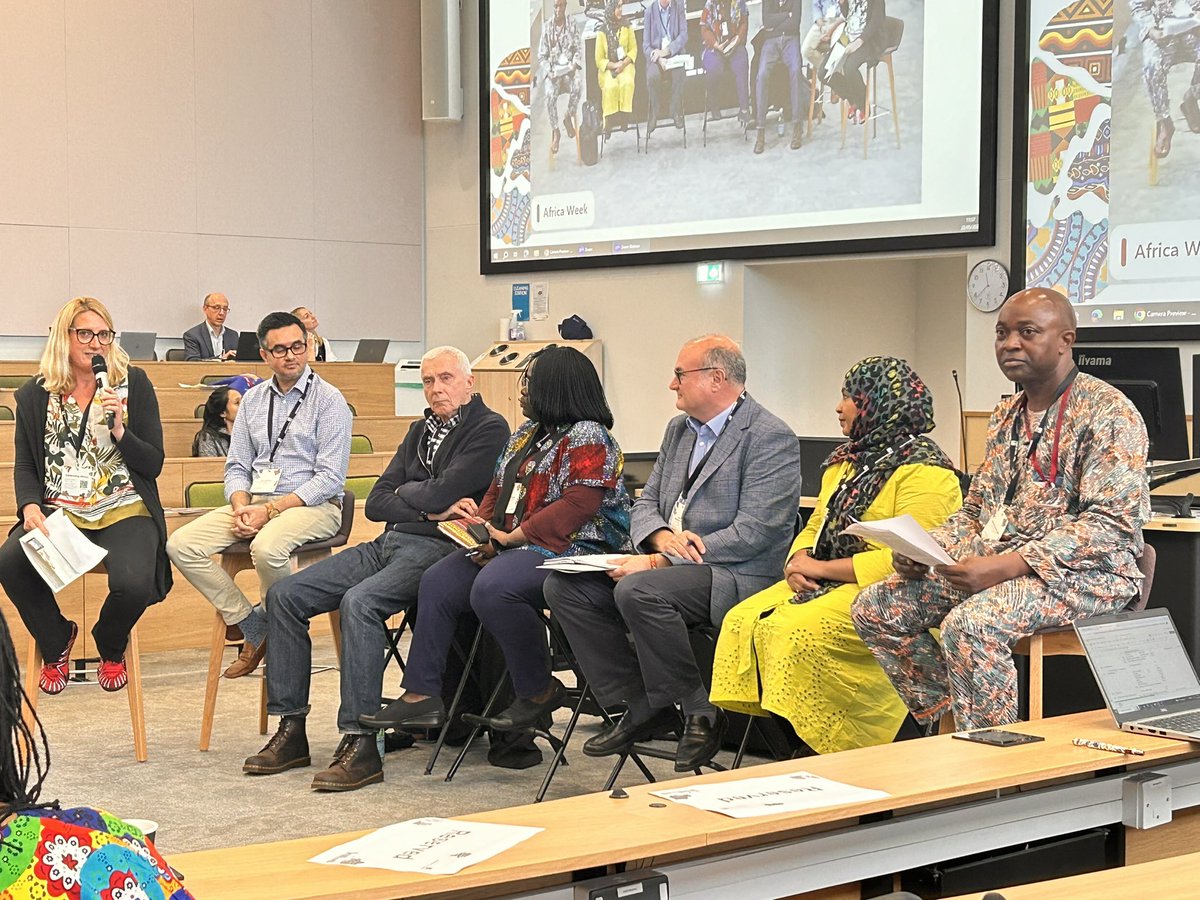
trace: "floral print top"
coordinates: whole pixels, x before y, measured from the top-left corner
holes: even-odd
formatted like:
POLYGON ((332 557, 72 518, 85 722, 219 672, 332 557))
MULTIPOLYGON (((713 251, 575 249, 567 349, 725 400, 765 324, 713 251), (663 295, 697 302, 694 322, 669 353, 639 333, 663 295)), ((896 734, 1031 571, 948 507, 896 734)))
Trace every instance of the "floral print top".
MULTIPOLYGON (((48 399, 45 436, 46 476, 44 497, 47 504, 65 510, 77 526, 99 528, 133 515, 149 515, 131 481, 129 470, 104 421, 104 409, 96 402, 88 408, 88 420, 81 444, 79 440, 84 413, 73 398, 51 394, 48 399), (89 475, 89 484, 81 489, 72 476, 76 471, 89 475)), ((123 403, 127 402, 127 385, 118 385, 116 390, 123 403)), ((128 410, 123 413, 128 422, 128 410)))
POLYGON ((190 900, 191 896, 178 877, 140 830, 101 810, 83 807, 68 809, 27 809, 8 819, 0 829, 0 900, 46 900, 62 898, 69 900, 190 900))

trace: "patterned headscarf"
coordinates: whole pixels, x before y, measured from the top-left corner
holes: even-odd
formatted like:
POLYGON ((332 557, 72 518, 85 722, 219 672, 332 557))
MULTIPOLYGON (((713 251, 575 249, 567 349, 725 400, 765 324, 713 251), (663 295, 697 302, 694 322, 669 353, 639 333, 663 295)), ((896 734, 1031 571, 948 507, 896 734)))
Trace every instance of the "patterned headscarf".
POLYGON ((617 12, 623 0, 605 0, 603 27, 606 37, 608 57, 610 62, 617 62, 617 50, 620 43, 619 32, 624 22, 617 12))
POLYGON ((857 362, 846 374, 843 390, 857 409, 848 442, 838 447, 825 461, 825 467, 846 461, 853 466, 853 474, 833 493, 825 512, 825 525, 811 554, 815 559, 828 560, 846 558, 864 550, 866 546, 861 539, 844 533, 845 526, 862 516, 895 470, 902 465, 925 464, 954 470, 953 464, 937 444, 925 435, 934 428, 932 396, 924 383, 904 359, 876 356, 857 362))

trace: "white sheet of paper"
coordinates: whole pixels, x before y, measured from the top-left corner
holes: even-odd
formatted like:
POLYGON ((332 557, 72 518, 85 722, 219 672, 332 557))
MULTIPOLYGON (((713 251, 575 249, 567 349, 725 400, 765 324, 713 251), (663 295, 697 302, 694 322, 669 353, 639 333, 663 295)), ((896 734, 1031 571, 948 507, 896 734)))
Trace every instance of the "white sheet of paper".
POLYGON ((486 860, 532 837, 543 828, 463 821, 432 817, 425 817, 386 826, 355 840, 339 845, 308 860, 320 864, 376 868, 402 872, 419 872, 434 875, 454 874, 469 866, 486 860))
POLYGON ((106 556, 107 551, 90 542, 61 510, 57 510, 45 519, 49 537, 36 529, 25 533, 20 539, 23 550, 35 569, 52 589, 56 593, 93 568, 106 556))
POLYGON ((608 554, 581 555, 548 559, 537 568, 569 573, 607 571, 617 568, 617 564, 608 561, 620 555, 608 554))
POLYGON ((845 528, 846 533, 858 536, 873 543, 885 546, 916 562, 929 566, 940 565, 953 565, 955 561, 945 551, 908 513, 897 517, 865 522, 855 522, 845 528))
POLYGON ((857 803, 888 797, 888 793, 840 783, 802 771, 785 775, 762 777, 654 791, 654 795, 682 804, 736 818, 745 818, 857 803))

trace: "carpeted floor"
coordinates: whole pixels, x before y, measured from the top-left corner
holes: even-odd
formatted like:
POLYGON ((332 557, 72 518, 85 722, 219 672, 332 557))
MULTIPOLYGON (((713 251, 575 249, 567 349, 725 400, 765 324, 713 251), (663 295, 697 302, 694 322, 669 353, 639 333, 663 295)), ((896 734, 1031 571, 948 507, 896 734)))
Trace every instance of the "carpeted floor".
MULTIPOLYGON (((93 682, 70 685, 63 695, 39 698, 39 711, 51 744, 51 772, 43 797, 71 805, 94 805, 124 817, 152 819, 160 824, 157 846, 167 854, 376 827, 422 815, 452 816, 532 802, 552 754, 543 746, 544 764, 520 772, 487 765, 487 740, 478 740, 451 784, 442 780, 458 750, 446 747, 432 776, 423 775, 432 744, 424 743, 385 755, 385 782, 345 794, 314 793, 309 787, 314 774, 328 764, 339 740, 335 725, 339 672, 331 669, 313 675, 308 734, 314 766, 265 777, 245 776, 241 764, 268 740, 257 732, 260 679, 256 676, 221 683, 211 749, 204 753, 197 750, 208 651, 183 650, 142 655, 149 761, 139 764, 134 757, 126 694, 107 695, 93 682)), ((568 752, 569 766, 561 768, 546 799, 599 791, 611 768, 611 760, 585 758, 577 747, 599 728, 599 719, 584 717, 568 752)), ((314 649, 314 664, 334 664, 332 646, 319 638, 314 649)), ((642 776, 629 764, 617 784, 638 784, 642 776)), ((671 763, 647 760, 658 777, 671 777, 671 763)), ((385 678, 385 694, 395 690, 397 675, 393 667, 385 678)), ((555 715, 559 734, 569 715, 565 708, 555 715)), ((728 766, 731 754, 723 753, 720 760, 728 766)))

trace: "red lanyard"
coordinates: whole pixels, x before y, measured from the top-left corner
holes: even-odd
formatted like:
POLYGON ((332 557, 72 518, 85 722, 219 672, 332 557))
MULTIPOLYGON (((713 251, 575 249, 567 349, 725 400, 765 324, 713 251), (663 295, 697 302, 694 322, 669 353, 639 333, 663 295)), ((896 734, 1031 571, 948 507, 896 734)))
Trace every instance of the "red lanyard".
MULTIPOLYGON (((1031 448, 1030 459, 1031 464, 1043 482, 1056 483, 1058 469, 1060 436, 1064 416, 1064 412, 1072 385, 1068 384, 1059 401, 1059 407, 1057 415, 1051 452, 1051 465, 1048 478, 1040 466, 1036 457, 1036 448, 1031 448)), ((1033 435, 1029 426, 1029 417, 1026 399, 1025 409, 1024 430, 1026 438, 1032 443, 1033 435)))

